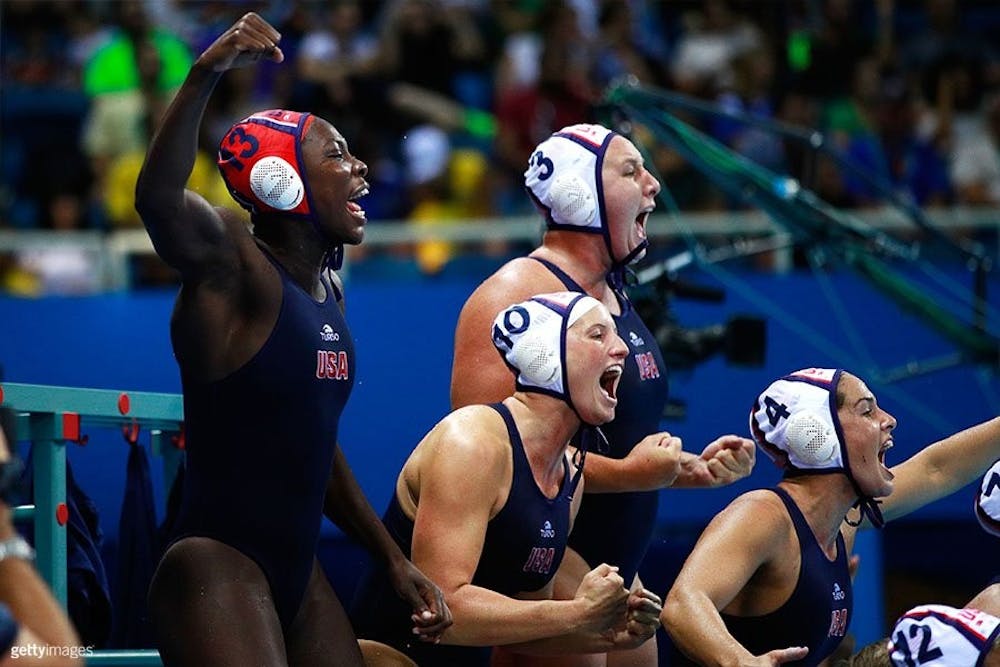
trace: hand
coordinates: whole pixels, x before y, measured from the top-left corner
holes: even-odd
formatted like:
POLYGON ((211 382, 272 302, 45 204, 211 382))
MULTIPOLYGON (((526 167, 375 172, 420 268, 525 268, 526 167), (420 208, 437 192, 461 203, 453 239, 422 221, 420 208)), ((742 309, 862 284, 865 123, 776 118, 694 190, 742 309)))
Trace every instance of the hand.
POLYGON ((608 635, 616 649, 629 649, 638 647, 654 635, 660 624, 659 618, 662 610, 662 600, 655 594, 648 590, 636 585, 630 593, 628 600, 628 609, 624 623, 608 635))
POLYGON ((618 573, 618 568, 605 564, 601 564, 586 574, 575 592, 574 600, 582 602, 584 606, 581 631, 603 632, 621 622, 627 611, 627 602, 630 594, 624 587, 622 578, 618 573))
POLYGON ((656 490, 670 486, 681 471, 682 443, 680 439, 667 432, 660 432, 646 436, 633 448, 622 461, 630 481, 629 488, 636 490, 656 490))
POLYGON ((223 72, 228 70, 253 64, 266 57, 280 64, 284 59, 283 53, 277 45, 281 38, 280 33, 256 13, 252 12, 246 14, 211 44, 197 59, 197 63, 216 72, 223 72))
POLYGON ((808 648, 804 647, 789 647, 789 648, 773 650, 760 657, 761 659, 760 665, 771 666, 801 660, 808 654, 808 648))
POLYGON ((414 612, 411 617, 414 624, 413 633, 419 636, 422 641, 436 643, 440 642, 442 635, 453 622, 452 615, 439 588, 429 579, 409 560, 403 559, 391 567, 389 573, 393 586, 400 598, 410 605, 414 612))
POLYGON ((697 487, 712 488, 728 485, 749 475, 755 465, 755 446, 751 440, 733 435, 725 435, 718 438, 708 445, 698 457, 690 456, 684 457, 681 462, 681 471, 673 486, 677 487, 697 487))

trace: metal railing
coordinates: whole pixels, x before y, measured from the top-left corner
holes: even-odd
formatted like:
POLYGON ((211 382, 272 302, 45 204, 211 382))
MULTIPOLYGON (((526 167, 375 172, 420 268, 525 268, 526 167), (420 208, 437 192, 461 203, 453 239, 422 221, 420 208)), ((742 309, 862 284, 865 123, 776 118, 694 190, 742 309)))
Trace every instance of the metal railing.
MULTIPOLYGON (((0 403, 14 410, 16 441, 31 441, 34 480, 31 504, 13 508, 15 522, 33 521, 37 568, 50 587, 55 598, 65 609, 68 601, 67 528, 69 517, 66 495, 66 443, 85 443, 84 427, 130 427, 137 424, 150 431, 153 453, 162 457, 165 481, 169 487, 176 473, 182 452, 173 444, 182 431, 183 405, 181 396, 177 394, 120 391, 10 383, 5 383, 0 386, 0 403)), ((85 656, 89 665, 111 665, 158 666, 162 664, 157 650, 92 650, 85 656)))
MULTIPOLYGON (((110 231, 53 231, 0 229, 0 253, 13 253, 40 248, 72 246, 91 254, 103 288, 110 291, 127 289, 131 286, 130 258, 155 253, 145 229, 136 228, 110 231)), ((364 247, 375 248, 432 240, 475 243, 492 241, 537 242, 543 230, 540 216, 515 217, 455 220, 436 224, 412 224, 405 221, 379 221, 368 223, 364 247)), ((653 214, 647 230, 651 239, 680 239, 692 233, 695 237, 770 236, 783 234, 784 230, 764 212, 750 211, 707 213, 653 214)), ((1000 231, 1000 208, 954 208, 926 210, 926 217, 943 231, 974 229, 1000 231)), ((852 211, 853 216, 878 229, 897 231, 917 229, 902 211, 887 208, 852 211)), ((343 272, 349 277, 350 265, 349 260, 343 272)), ((1000 255, 1000 248, 988 249, 1000 255)))

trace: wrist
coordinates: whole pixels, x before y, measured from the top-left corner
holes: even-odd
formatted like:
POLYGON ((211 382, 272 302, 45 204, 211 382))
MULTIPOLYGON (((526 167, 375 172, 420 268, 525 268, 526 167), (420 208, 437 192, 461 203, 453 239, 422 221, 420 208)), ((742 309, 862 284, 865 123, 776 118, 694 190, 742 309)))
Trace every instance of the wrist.
POLYGON ((17 534, 0 541, 0 562, 9 559, 17 559, 31 563, 35 561, 35 551, 24 538, 17 534))

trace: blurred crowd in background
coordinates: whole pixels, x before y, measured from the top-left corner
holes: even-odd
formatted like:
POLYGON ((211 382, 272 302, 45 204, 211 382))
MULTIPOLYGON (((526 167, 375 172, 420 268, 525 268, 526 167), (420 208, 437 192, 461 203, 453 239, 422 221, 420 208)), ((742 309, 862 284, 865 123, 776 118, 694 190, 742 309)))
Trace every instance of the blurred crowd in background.
MULTIPOLYGON (((733 109, 822 131, 850 156, 880 175, 920 206, 1000 206, 1000 6, 993 0, 132 0, 6 0, 0 4, 2 71, 0 83, 0 228, 109 230, 142 226, 133 207, 133 189, 151 131, 197 55, 245 11, 257 11, 281 31, 285 61, 226 73, 202 124, 201 152, 189 185, 218 205, 233 206, 213 163, 218 140, 233 122, 260 108, 310 110, 332 121, 370 170, 371 194, 363 201, 371 224, 443 225, 451 221, 532 214, 521 183, 529 151, 553 131, 571 123, 594 120, 605 88, 623 76, 733 109)), ((734 120, 690 118, 702 130, 768 169, 790 173, 837 207, 869 207, 879 203, 870 186, 776 135, 734 120)), ((717 190, 667 146, 654 152, 655 166, 681 211, 727 211, 743 206, 717 190)), ((59 258, 38 250, 0 259, 0 279, 9 291, 38 292, 46 270, 85 281, 88 267, 68 250, 59 258)), ((389 252, 411 253, 422 271, 433 275, 455 251, 448 243, 422 243, 389 252)), ((510 246, 478 246, 482 253, 509 253, 510 246)))

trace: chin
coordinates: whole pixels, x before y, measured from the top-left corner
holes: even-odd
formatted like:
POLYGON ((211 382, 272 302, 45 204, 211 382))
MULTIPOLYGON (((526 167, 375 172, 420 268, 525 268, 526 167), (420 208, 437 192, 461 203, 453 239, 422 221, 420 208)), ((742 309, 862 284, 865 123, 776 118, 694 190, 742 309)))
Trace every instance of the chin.
POLYGON ((894 489, 894 483, 891 479, 889 480, 883 480, 879 487, 873 495, 873 497, 878 498, 884 498, 890 496, 894 489))

